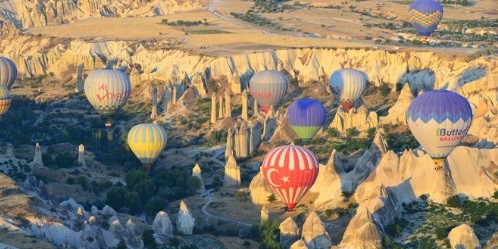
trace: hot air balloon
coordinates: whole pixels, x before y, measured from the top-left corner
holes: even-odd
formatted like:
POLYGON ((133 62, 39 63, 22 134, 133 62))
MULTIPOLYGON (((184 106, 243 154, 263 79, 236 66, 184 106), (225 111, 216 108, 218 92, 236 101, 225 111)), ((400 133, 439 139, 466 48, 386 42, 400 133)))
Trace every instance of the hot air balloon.
POLYGON ((410 5, 409 10, 410 21, 415 29, 421 36, 426 37, 430 36, 434 31, 437 27, 443 16, 443 10, 442 6, 439 1, 433 0, 416 0, 410 5))
POLYGON ((287 112, 289 125, 304 142, 309 142, 314 135, 320 130, 325 122, 326 118, 326 111, 323 105, 320 101, 314 99, 308 98, 304 98, 295 101, 289 106, 287 112))
POLYGON ((4 57, 0 57, 0 85, 4 86, 8 89, 10 89, 17 77, 17 68, 13 61, 9 59, 4 57))
POLYGON ((90 73, 86 79, 84 85, 85 94, 88 100, 97 111, 99 113, 106 118, 106 126, 112 126, 111 119, 118 110, 126 103, 131 91, 131 82, 126 74, 119 70, 106 69, 104 70, 96 70, 90 73))
POLYGON ((407 114, 407 122, 410 130, 425 151, 429 154, 436 164, 440 166, 455 147, 460 144, 467 132, 471 124, 472 118, 472 111, 468 101, 457 93, 445 90, 434 90, 423 93, 414 99, 409 107, 407 114))
POLYGON ((285 96, 287 91, 289 82, 286 76, 281 73, 277 71, 271 70, 266 70, 255 73, 250 80, 249 87, 250 94, 255 98, 257 102, 266 113, 270 110, 272 105, 275 109, 278 106, 285 96))
POLYGON ((303 196, 313 185, 317 177, 319 169, 319 165, 318 160, 314 153, 307 148, 291 144, 274 148, 266 155, 262 165, 265 179, 268 184, 286 205, 288 207, 288 211, 292 211, 303 196))
POLYGON ((0 86, 0 116, 4 115, 8 110, 10 108, 12 97, 9 91, 5 86, 1 85, 0 86))
POLYGON ((152 165, 162 151, 165 147, 167 141, 167 137, 166 132, 161 126, 154 124, 149 123, 145 124, 139 124, 135 126, 129 131, 127 141, 130 148, 137 157, 142 163, 149 172, 152 166, 152 165))
POLYGON ((338 99, 338 101, 345 110, 348 111, 353 107, 357 99, 362 95, 366 88, 367 84, 366 77, 364 73, 358 70, 354 69, 339 69, 333 73, 330 77, 329 81, 330 87, 335 99, 338 99))

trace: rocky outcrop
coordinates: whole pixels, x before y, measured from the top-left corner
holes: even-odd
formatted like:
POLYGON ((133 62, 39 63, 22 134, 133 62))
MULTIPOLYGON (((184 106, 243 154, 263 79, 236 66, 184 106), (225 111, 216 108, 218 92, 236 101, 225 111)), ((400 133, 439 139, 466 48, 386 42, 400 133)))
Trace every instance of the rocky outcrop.
POLYGON ((388 115, 384 117, 380 117, 380 124, 391 124, 395 125, 398 124, 402 124, 406 125, 406 115, 409 105, 410 107, 411 102, 414 98, 412 91, 409 84, 405 84, 402 89, 395 104, 388 110, 388 115))
POLYGON ((196 190, 196 193, 200 193, 201 194, 205 193, 205 187, 202 176, 202 172, 200 167, 199 164, 197 164, 193 167, 192 172, 192 176, 197 177, 199 179, 200 183, 199 189, 196 190))
POLYGON ((132 219, 129 219, 126 224, 126 228, 129 235, 129 240, 127 241, 127 245, 132 248, 144 248, 144 244, 142 238, 142 232, 132 219))
POLYGON ((179 211, 176 226, 177 224, 177 231, 185 235, 190 235, 193 233, 193 229, 195 225, 195 219, 188 208, 184 201, 180 201, 180 209, 179 211))
POLYGON ((308 249, 308 248, 305 241, 302 239, 301 239, 297 241, 291 245, 290 249, 308 249))
POLYGON ((225 187, 236 186, 240 186, 241 182, 240 172, 240 168, 237 164, 237 163, 235 159, 232 154, 228 159, 225 166, 225 172, 224 176, 223 185, 225 187))
POLYGON ((161 235, 172 235, 173 233, 173 226, 171 221, 167 213, 163 211, 161 211, 157 213, 152 225, 152 228, 156 234, 161 235))
POLYGON ((289 217, 283 221, 279 226, 280 234, 280 245, 287 249, 298 240, 299 240, 299 229, 297 225, 291 217, 289 217))
POLYGON ((34 158, 32 162, 33 164, 38 166, 43 167, 42 154, 41 145, 40 147, 39 143, 36 143, 35 149, 35 153, 34 158))
POLYGON ((319 165, 319 172, 316 180, 314 184, 310 190, 312 192, 320 193, 318 197, 314 200, 314 206, 318 207, 326 203, 329 205, 335 205, 342 201, 342 188, 341 175, 345 175, 345 171, 343 167, 340 159, 336 150, 334 149, 332 152, 326 165, 319 165))
POLYGON ((273 191, 268 184, 267 184, 263 174, 262 167, 260 167, 260 171, 259 172, 251 181, 249 186, 251 199, 254 204, 259 205, 269 204, 268 198, 272 193, 273 195, 273 191))
POLYGON ((481 246, 477 237, 474 231, 470 226, 466 224, 462 224, 462 225, 456 227, 452 229, 448 235, 448 238, 450 242, 451 247, 457 249, 477 249, 481 248, 481 246))
POLYGON ((86 162, 84 152, 85 154, 85 148, 83 144, 80 144, 78 148, 78 157, 77 162, 80 166, 85 167, 86 167, 86 162))
POLYGON ((263 206, 260 212, 261 219, 260 217, 260 219, 261 223, 265 222, 269 220, 269 212, 267 208, 265 207, 267 206, 263 206))
POLYGON ((88 0, 60 1, 52 0, 39 2, 26 0, 9 0, 0 2, 0 20, 6 20, 12 22, 20 28, 24 28, 53 25, 66 23, 90 17, 121 17, 144 16, 153 16, 164 15, 180 11, 191 10, 199 8, 204 5, 203 1, 192 1, 184 2, 172 0, 157 0, 149 1, 141 0, 137 1, 131 0, 125 0, 117 2, 110 0, 88 0))
POLYGON ((453 150, 447 159, 445 165, 442 169, 436 169, 434 163, 430 157, 420 150, 412 151, 405 151, 400 157, 391 151, 385 154, 375 169, 356 190, 354 196, 360 203, 372 197, 372 190, 377 189, 382 185, 392 187, 392 191, 398 196, 400 202, 409 202, 414 200, 423 194, 428 194, 431 200, 440 203, 445 203, 447 197, 451 195, 461 193, 473 198, 484 197, 490 197, 498 186, 492 176, 493 172, 497 170, 496 166, 498 163, 498 149, 481 149, 459 146, 453 150), (480 188, 474 188, 477 184, 480 188))
POLYGON ((341 248, 374 249, 378 249, 382 248, 382 231, 377 224, 369 210, 364 207, 362 208, 358 208, 356 214, 349 223, 343 236, 343 238, 339 246, 341 248))
POLYGON ((303 225, 302 231, 302 235, 301 235, 303 239, 306 243, 307 247, 311 249, 330 248, 331 244, 331 241, 323 223, 320 218, 316 212, 312 211, 308 215, 303 225))
POLYGON ((361 107, 356 108, 352 108, 349 112, 345 112, 341 107, 338 108, 335 116, 332 122, 329 126, 329 128, 336 128, 339 132, 344 133, 349 129, 355 128, 359 131, 366 131, 370 128, 374 128, 378 126, 378 118, 376 112, 369 112, 364 105, 359 106, 361 107))

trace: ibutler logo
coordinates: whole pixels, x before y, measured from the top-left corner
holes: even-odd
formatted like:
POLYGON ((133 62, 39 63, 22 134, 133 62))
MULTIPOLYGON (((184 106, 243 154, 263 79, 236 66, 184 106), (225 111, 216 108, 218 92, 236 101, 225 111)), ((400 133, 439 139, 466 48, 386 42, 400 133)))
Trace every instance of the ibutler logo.
POLYGON ((463 130, 455 129, 449 130, 442 128, 444 129, 436 129, 436 136, 439 136, 439 140, 442 141, 454 141, 463 139, 468 130, 468 128, 466 129, 461 129, 463 130))
POLYGON ((110 92, 109 93, 107 88, 103 83, 98 89, 98 90, 102 90, 104 93, 103 95, 97 94, 96 95, 98 100, 101 102, 105 99, 116 99, 118 100, 124 98, 128 93, 128 91, 119 93, 114 93, 110 92))
POLYGON ((256 97, 263 99, 271 99, 272 97, 272 93, 270 92, 251 92, 251 96, 252 94, 255 98, 256 97))

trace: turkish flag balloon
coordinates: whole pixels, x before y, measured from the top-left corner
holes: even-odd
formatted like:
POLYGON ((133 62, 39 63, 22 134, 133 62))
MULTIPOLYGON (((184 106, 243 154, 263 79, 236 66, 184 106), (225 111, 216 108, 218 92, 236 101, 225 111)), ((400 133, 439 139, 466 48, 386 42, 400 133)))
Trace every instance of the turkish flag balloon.
POLYGON ((293 210, 298 202, 311 187, 314 183, 317 177, 319 169, 319 164, 316 155, 306 147, 291 145, 280 146, 272 150, 266 155, 262 165, 264 176, 266 181, 274 191, 287 206, 289 211, 293 210))

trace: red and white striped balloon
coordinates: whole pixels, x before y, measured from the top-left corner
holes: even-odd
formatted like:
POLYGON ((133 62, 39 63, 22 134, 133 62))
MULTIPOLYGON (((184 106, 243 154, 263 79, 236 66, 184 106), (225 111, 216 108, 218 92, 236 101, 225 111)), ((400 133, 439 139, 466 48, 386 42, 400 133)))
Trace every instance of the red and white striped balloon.
POLYGON ((293 210, 298 202, 313 185, 317 177, 319 169, 319 163, 315 154, 307 148, 293 144, 289 145, 281 146, 272 150, 266 155, 262 165, 264 176, 266 181, 274 191, 287 206, 289 211, 293 210))

